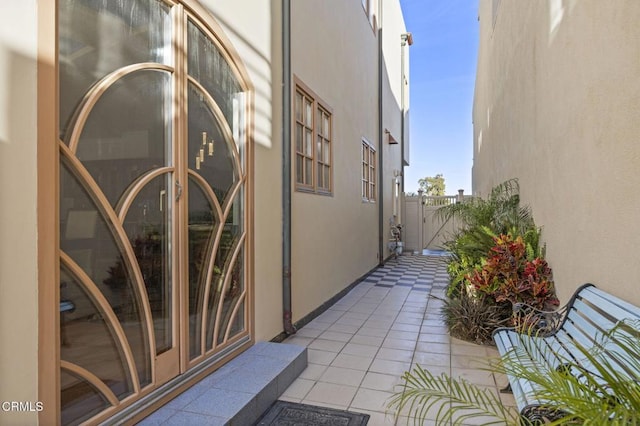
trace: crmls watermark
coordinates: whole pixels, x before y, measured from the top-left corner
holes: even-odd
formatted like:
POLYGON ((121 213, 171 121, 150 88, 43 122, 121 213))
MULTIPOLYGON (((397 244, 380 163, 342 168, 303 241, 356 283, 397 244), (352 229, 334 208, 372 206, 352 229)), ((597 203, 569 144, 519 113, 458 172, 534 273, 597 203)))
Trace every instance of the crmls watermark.
POLYGON ((38 412, 43 411, 44 407, 43 403, 39 401, 3 401, 0 405, 0 410, 3 412, 38 412))

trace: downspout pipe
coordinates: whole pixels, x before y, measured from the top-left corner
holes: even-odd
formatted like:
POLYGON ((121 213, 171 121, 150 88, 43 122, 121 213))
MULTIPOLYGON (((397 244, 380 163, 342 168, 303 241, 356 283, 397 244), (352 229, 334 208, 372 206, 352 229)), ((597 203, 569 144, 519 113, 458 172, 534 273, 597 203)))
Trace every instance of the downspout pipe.
POLYGON ((282 249, 283 267, 282 272, 283 314, 283 324, 284 332, 288 335, 295 334, 296 330, 292 323, 291 278, 291 173, 291 131, 292 125, 291 89, 292 85, 291 62, 291 0, 282 0, 282 7, 282 135, 282 162, 283 166, 282 175, 282 209, 283 213, 282 226, 282 249))
POLYGON ((379 257, 379 265, 383 265, 385 260, 384 229, 384 178, 383 167, 384 163, 383 158, 384 151, 383 104, 383 58, 383 21, 382 10, 383 12, 382 0, 378 1, 378 95, 378 205, 379 257))

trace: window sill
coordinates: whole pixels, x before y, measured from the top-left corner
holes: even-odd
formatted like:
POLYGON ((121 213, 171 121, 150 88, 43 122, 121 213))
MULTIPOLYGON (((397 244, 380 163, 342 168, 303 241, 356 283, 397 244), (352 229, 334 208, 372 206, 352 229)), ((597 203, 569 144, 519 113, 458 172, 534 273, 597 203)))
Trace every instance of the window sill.
POLYGON ((327 196, 332 197, 334 193, 325 191, 320 190, 316 190, 312 188, 301 187, 297 187, 296 186, 295 191, 301 193, 314 195, 327 196))

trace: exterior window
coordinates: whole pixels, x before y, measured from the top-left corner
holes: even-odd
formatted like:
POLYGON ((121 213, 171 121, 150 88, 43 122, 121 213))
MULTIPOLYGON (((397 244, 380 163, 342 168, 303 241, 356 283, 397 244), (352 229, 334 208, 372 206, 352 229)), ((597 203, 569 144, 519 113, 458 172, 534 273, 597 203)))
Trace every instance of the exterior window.
POLYGON ((297 87, 295 98, 295 143, 296 149, 295 168, 296 190, 311 192, 322 194, 330 194, 332 190, 332 115, 330 109, 316 98, 310 91, 297 87))
POLYGON ((363 139, 362 142, 362 197, 363 201, 371 202, 375 202, 376 198, 376 152, 372 145, 367 141, 363 139))
POLYGON ((317 157, 316 161, 317 169, 317 188, 320 190, 329 192, 331 189, 331 115, 322 107, 318 105, 317 112, 318 121, 317 142, 317 157))

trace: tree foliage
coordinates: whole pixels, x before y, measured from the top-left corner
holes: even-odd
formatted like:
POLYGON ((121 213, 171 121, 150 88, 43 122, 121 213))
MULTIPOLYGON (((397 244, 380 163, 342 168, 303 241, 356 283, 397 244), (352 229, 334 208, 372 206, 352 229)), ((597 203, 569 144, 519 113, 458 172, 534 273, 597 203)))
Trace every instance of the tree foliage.
POLYGON ((427 177, 417 180, 421 190, 422 189, 425 195, 430 196, 445 196, 445 179, 442 174, 436 174, 436 177, 427 177))

